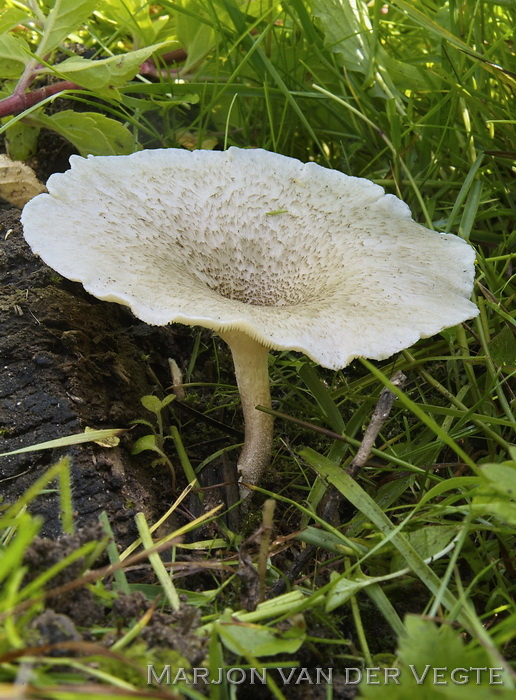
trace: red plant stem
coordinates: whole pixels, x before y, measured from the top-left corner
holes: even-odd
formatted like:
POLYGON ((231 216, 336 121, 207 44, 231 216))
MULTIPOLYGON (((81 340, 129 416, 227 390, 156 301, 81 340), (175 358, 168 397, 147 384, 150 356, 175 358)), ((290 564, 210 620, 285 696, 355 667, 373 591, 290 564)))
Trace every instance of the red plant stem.
MULTIPOLYGON (((16 115, 37 104, 50 96, 55 95, 66 90, 80 90, 84 88, 70 81, 62 81, 27 92, 23 92, 36 76, 36 70, 32 75, 23 75, 11 96, 0 100, 0 117, 16 115)), ((138 74, 156 77, 172 73, 164 69, 159 69, 153 59, 148 59, 141 64, 138 74)), ((163 54, 160 60, 167 65, 180 62, 186 59, 187 55, 183 48, 163 54)))
POLYGON ((46 98, 66 90, 81 89, 80 86, 70 81, 62 81, 51 85, 42 87, 24 94, 14 94, 0 101, 0 117, 3 117, 18 114, 31 107, 37 104, 46 98))

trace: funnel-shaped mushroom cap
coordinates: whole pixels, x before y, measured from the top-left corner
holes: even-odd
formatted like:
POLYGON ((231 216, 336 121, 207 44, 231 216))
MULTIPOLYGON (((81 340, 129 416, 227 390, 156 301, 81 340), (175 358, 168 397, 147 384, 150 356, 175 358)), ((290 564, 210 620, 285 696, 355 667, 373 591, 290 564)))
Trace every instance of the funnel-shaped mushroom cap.
POLYGON ((300 350, 325 367, 342 368, 357 356, 382 359, 418 340, 477 315, 477 308, 468 300, 472 290, 474 253, 470 246, 457 236, 432 232, 413 221, 407 205, 372 182, 266 151, 231 148, 224 152, 170 150, 146 150, 127 156, 71 157, 71 171, 50 176, 47 193, 37 196, 25 206, 22 219, 27 241, 43 260, 67 278, 78 281, 95 297, 128 305, 139 319, 158 326, 172 321, 203 326, 217 331, 242 330, 269 348, 300 350))

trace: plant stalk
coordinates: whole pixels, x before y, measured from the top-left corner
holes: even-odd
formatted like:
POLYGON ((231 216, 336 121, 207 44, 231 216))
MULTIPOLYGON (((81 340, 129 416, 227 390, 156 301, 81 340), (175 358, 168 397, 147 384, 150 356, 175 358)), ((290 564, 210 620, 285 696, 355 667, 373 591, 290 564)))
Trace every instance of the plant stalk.
POLYGON ((239 474, 240 496, 245 499, 251 491, 243 484, 257 484, 270 461, 272 446, 273 424, 273 416, 256 409, 257 404, 270 408, 271 404, 268 367, 268 349, 245 333, 233 330, 220 333, 221 338, 230 346, 233 358, 237 383, 240 394, 245 427, 244 445, 238 461, 237 468, 239 474))

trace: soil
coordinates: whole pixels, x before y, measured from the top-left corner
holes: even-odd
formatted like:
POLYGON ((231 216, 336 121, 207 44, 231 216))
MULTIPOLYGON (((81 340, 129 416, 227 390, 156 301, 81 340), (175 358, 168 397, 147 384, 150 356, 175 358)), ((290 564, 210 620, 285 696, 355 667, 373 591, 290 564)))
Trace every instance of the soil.
MULTIPOLYGON (((152 421, 153 416, 141 406, 141 397, 152 393, 163 398, 171 382, 167 358, 174 358, 181 367, 187 365, 193 342, 192 332, 186 327, 151 327, 139 321, 124 307, 99 301, 86 293, 81 285, 62 278, 33 255, 23 237, 19 209, 0 209, 0 452, 6 452, 84 431, 87 426, 94 429, 131 428, 131 421, 144 418, 152 421)), ((0 458, 0 493, 4 502, 13 503, 39 477, 64 454, 71 456, 72 492, 76 527, 83 528, 96 525, 100 513, 106 510, 118 544, 125 546, 135 538, 134 514, 143 510, 149 522, 153 522, 164 513, 177 493, 173 493, 170 472, 163 466, 150 467, 153 457, 149 452, 134 456, 130 452, 135 439, 145 433, 138 427, 123 434, 117 447, 109 448, 93 443, 67 448, 31 452, 0 458)), ((42 534, 56 539, 61 530, 58 492, 51 488, 33 502, 31 510, 43 518, 42 534)))

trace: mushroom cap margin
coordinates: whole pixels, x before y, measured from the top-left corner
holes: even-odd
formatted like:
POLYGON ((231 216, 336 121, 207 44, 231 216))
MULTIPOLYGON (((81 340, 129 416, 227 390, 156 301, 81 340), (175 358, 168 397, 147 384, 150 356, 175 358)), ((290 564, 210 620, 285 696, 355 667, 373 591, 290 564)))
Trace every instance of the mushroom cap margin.
POLYGON ((473 283, 474 250, 457 236, 429 231, 412 220, 408 206, 373 182, 262 150, 232 148, 224 152, 160 149, 121 156, 71 157, 71 170, 51 176, 47 184, 49 193, 37 196, 25 206, 22 217, 25 237, 34 251, 63 276, 81 282, 93 296, 129 306, 138 318, 155 325, 177 322, 203 326, 218 331, 240 329, 270 348, 301 351, 325 367, 342 368, 357 356, 384 359, 419 340, 476 315, 479 309, 469 301, 473 283))

